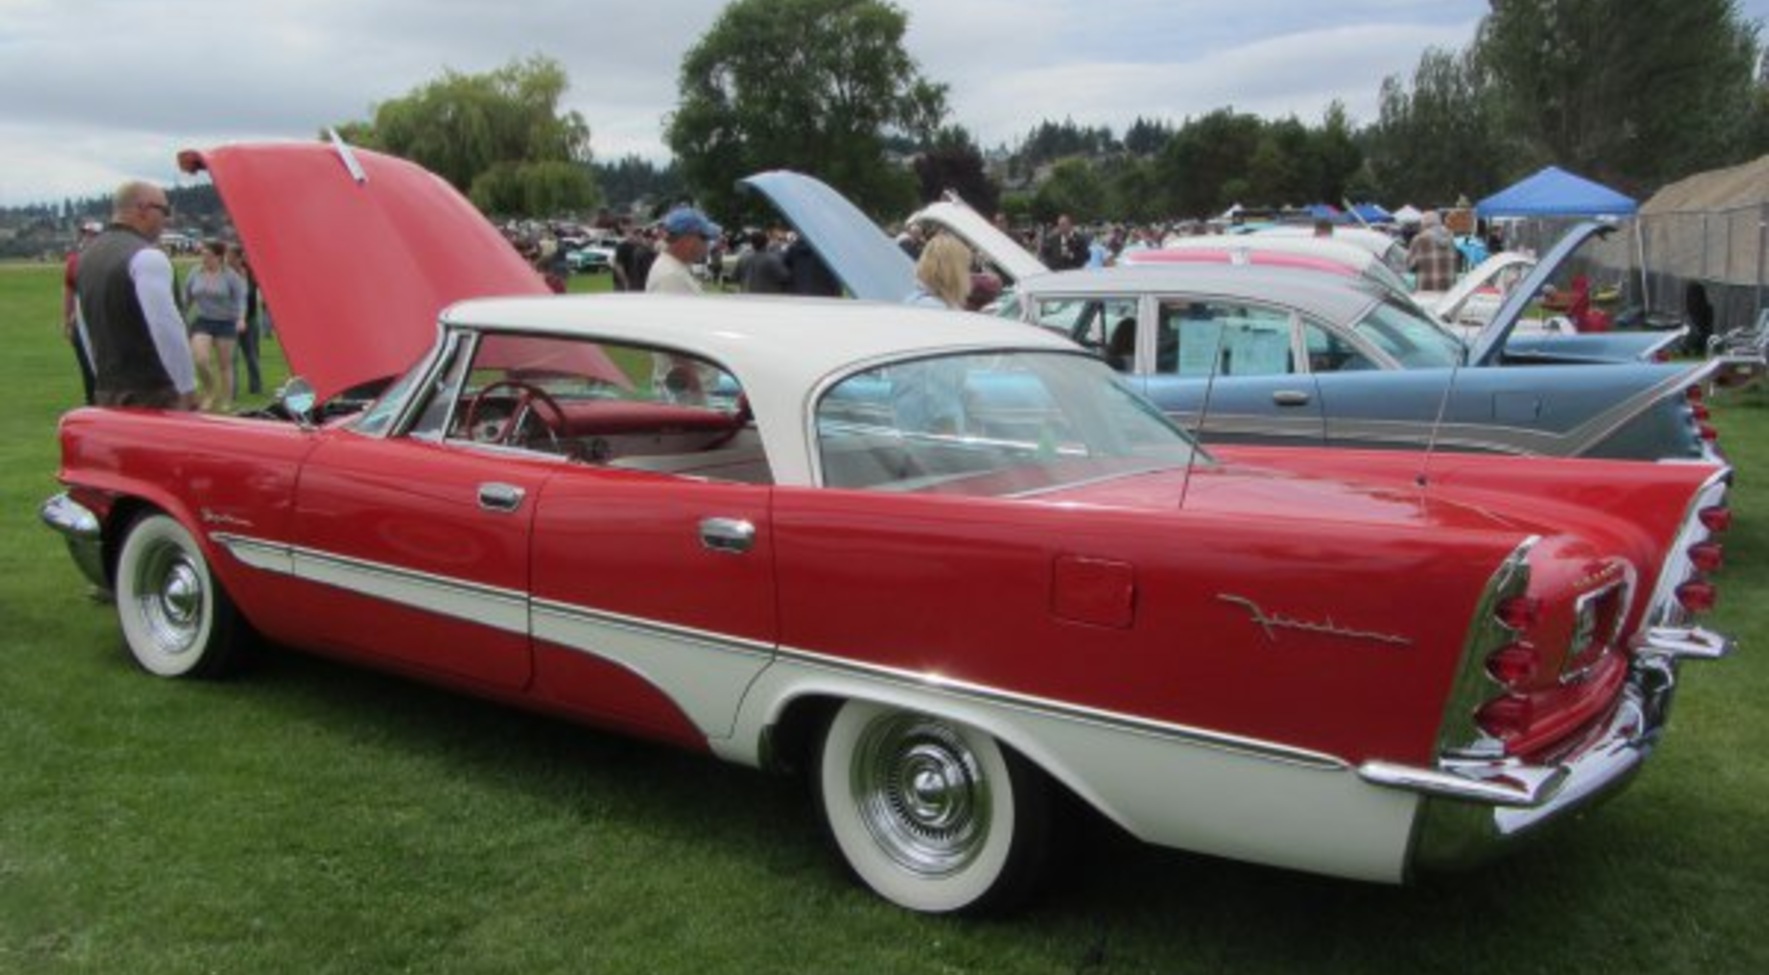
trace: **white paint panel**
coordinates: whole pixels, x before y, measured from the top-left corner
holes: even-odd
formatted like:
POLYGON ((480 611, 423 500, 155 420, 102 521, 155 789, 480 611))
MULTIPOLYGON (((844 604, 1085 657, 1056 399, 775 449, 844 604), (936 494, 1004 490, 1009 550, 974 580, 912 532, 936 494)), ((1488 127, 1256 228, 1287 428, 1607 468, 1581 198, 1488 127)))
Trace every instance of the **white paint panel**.
POLYGON ((669 697, 709 739, 724 739, 732 733, 738 706, 751 683, 770 663, 766 648, 696 635, 690 631, 643 626, 547 604, 537 604, 534 611, 534 637, 606 660, 632 671, 669 697))
POLYGON ((868 699, 946 717, 978 727, 1010 745, 1138 838, 1153 844, 1352 879, 1397 883, 1403 878, 1410 838, 1421 801, 1414 794, 1368 785, 1349 766, 1312 764, 1079 714, 944 689, 936 685, 826 668, 784 657, 760 676, 746 698, 732 739, 715 745, 715 751, 728 760, 756 765, 762 733, 792 699, 808 695, 868 699))

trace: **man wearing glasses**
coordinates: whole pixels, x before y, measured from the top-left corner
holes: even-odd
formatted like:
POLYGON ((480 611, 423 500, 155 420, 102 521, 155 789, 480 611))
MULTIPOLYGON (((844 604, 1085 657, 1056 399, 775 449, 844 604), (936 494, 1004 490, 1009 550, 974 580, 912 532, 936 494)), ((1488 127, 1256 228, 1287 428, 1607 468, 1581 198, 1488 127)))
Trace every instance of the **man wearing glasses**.
POLYGON ((83 252, 75 279, 79 310, 91 342, 97 405, 194 410, 196 403, 196 375, 186 330, 174 297, 172 264, 156 244, 171 214, 165 191, 149 183, 133 181, 123 184, 114 196, 112 222, 83 252))

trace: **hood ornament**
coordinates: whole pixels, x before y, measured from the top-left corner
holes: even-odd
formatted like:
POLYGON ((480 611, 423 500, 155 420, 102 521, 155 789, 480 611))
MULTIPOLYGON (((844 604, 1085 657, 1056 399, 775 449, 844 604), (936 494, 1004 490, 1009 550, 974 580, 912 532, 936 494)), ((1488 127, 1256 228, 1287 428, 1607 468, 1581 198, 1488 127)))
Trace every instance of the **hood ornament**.
POLYGON ((1221 601, 1239 605, 1247 609, 1252 619, 1265 633, 1269 641, 1276 643, 1278 638, 1277 630, 1283 629, 1328 636, 1369 641, 1395 646, 1411 646, 1413 641, 1405 637, 1371 631, 1353 629, 1340 626, 1331 617, 1319 622, 1294 618, 1281 614, 1267 614, 1260 605, 1248 598, 1226 594, 1218 594, 1217 598, 1221 601))

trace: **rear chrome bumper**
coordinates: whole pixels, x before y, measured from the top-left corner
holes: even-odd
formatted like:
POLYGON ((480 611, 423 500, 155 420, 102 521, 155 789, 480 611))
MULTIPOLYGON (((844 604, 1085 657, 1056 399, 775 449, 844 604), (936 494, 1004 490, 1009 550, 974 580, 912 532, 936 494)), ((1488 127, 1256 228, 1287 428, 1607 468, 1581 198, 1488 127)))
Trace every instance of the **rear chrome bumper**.
POLYGON ((1621 698, 1610 717, 1550 763, 1534 764, 1516 760, 1444 759, 1431 769, 1372 761, 1359 767, 1360 777, 1374 784, 1416 792, 1424 799, 1413 837, 1412 865, 1431 868, 1466 866, 1489 859, 1528 835, 1576 810, 1610 797, 1625 787, 1656 745, 1664 727, 1675 692, 1678 661, 1685 659, 1719 659, 1732 649, 1728 638, 1699 627, 1654 628, 1635 641, 1634 658, 1621 698))
POLYGON ((73 561, 90 582, 101 588, 109 588, 103 560, 102 543, 102 528, 96 515, 64 492, 45 501, 38 512, 44 524, 60 533, 64 538, 73 561))

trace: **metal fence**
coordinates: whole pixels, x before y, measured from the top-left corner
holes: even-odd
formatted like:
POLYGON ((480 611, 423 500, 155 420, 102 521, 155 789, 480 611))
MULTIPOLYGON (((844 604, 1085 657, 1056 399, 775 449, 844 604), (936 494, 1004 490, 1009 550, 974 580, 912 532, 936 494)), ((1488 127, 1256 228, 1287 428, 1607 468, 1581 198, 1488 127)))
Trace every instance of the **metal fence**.
POLYGON ((1662 317, 1695 317, 1703 300, 1711 311, 1711 328, 1716 333, 1753 325, 1762 316, 1769 294, 1769 202, 1715 211, 1645 214, 1622 224, 1620 231, 1588 249, 1596 277, 1622 283, 1625 303, 1662 317))

